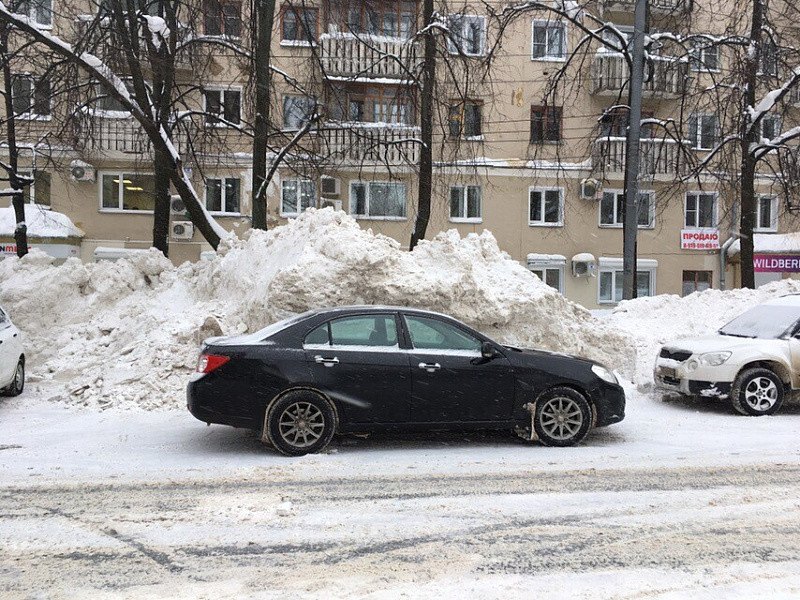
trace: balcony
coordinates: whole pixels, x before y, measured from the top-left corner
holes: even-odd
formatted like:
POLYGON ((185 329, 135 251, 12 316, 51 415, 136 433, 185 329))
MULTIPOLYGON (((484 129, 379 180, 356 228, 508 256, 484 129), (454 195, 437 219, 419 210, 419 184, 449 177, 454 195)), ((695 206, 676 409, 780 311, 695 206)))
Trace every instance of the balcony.
POLYGON ((357 36, 347 33, 337 33, 320 35, 320 52, 322 67, 327 78, 344 78, 358 80, 383 79, 403 80, 408 78, 408 72, 413 70, 418 56, 418 44, 399 38, 357 36))
POLYGON ((340 160, 343 164, 360 165, 392 165, 417 164, 419 156, 419 127, 388 124, 343 123, 338 126, 328 127, 321 132, 327 148, 322 151, 329 153, 334 160, 340 160))
MULTIPOLYGON (((648 79, 643 86, 643 96, 653 98, 677 98, 684 94, 689 76, 689 62, 663 58, 657 58, 652 61, 652 72, 645 72, 648 79)), ((597 53, 592 63, 591 72, 590 93, 599 96, 618 96, 624 89, 627 94, 627 85, 629 78, 629 67, 623 56, 618 53, 601 52, 597 53)))
MULTIPOLYGON (((673 140, 665 139, 642 139, 640 149, 640 178, 645 179, 655 179, 668 180, 682 174, 685 161, 681 145, 673 140)), ((594 141, 592 162, 594 171, 609 175, 624 176, 626 153, 626 139, 619 137, 603 137, 594 141)))
MULTIPOLYGON (((98 155, 120 158, 127 156, 134 158, 148 156, 151 152, 149 140, 138 122, 132 118, 93 118, 76 124, 75 128, 74 141, 75 149, 84 151, 89 155, 98 155)), ((180 153, 185 150, 186 135, 182 130, 173 134, 173 142, 180 153)))
MULTIPOLYGON (((691 7, 691 0, 650 0, 649 6, 651 13, 666 15, 674 13, 677 14, 682 14, 688 11, 691 7)), ((607 10, 619 12, 624 12, 633 14, 636 2, 635 0, 602 0, 603 7, 607 10)))

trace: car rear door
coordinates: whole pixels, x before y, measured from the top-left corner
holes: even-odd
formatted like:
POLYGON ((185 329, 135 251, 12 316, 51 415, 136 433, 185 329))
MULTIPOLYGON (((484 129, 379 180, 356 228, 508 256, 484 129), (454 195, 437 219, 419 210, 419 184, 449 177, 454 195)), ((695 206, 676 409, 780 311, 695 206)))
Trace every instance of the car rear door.
POLYGON ((411 359, 412 387, 411 418, 416 423, 466 423, 508 421, 512 416, 514 393, 514 374, 509 362, 503 355, 489 360, 481 357, 481 340, 452 323, 437 318, 412 314, 404 314, 403 318, 412 347, 409 352, 411 359))
POLYGON ((346 420, 352 423, 404 423, 410 419, 411 387, 410 363, 407 352, 401 349, 398 342, 400 329, 396 312, 347 315, 325 322, 309 333, 304 340, 304 349, 314 383, 338 402, 344 412, 346 420))

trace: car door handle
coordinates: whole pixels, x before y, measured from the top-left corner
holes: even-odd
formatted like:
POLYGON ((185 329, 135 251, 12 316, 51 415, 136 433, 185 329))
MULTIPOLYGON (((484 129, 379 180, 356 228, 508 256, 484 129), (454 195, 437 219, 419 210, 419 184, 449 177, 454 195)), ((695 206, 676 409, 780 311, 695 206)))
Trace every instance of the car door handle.
POLYGON ((317 355, 315 358, 315 363, 322 364, 327 367, 332 367, 340 362, 337 357, 327 358, 317 355))
POLYGON ((433 373, 437 370, 441 369, 441 365, 438 363, 426 363, 420 362, 418 367, 425 370, 429 373, 433 373))

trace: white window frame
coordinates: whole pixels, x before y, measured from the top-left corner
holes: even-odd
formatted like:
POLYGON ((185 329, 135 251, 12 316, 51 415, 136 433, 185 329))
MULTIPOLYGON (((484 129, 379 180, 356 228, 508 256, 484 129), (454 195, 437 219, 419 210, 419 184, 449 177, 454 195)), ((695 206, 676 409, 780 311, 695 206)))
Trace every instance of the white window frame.
POLYGON ((29 84, 29 97, 31 110, 14 116, 20 120, 37 121, 50 121, 52 118, 52 97, 47 98, 49 114, 42 114, 35 112, 35 100, 36 86, 42 78, 26 72, 23 73, 16 73, 12 74, 12 89, 14 80, 26 80, 29 84))
POLYGON ((402 182, 379 180, 368 181, 366 180, 350 180, 348 187, 348 212, 354 217, 359 220, 394 221, 406 221, 408 210, 408 187, 406 182, 402 182), (404 216, 394 216, 370 215, 371 184, 377 184, 401 185, 404 188, 406 197, 403 209, 404 216), (366 190, 365 202, 366 214, 358 214, 354 212, 356 204, 354 200, 353 188, 356 184, 365 186, 366 190))
MULTIPOLYGON (((602 228, 608 228, 610 229, 623 227, 623 223, 617 223, 616 219, 618 204, 620 201, 620 195, 622 195, 622 201, 624 201, 624 190, 620 189, 603 189, 601 193, 601 198, 597 201, 598 209, 598 226, 602 228), (614 223, 610 224, 606 224, 602 222, 602 195, 607 193, 614 194, 614 208, 613 206, 614 223)), ((638 229, 655 229, 655 190, 640 190, 639 194, 647 194, 649 197, 649 221, 647 225, 637 224, 638 229)))
POLYGON ((711 192, 705 191, 689 190, 684 196, 684 205, 682 229, 693 230, 710 230, 717 229, 719 224, 719 193, 715 191, 711 192), (697 215, 696 224, 699 220, 700 211, 699 208, 699 196, 704 195, 713 195, 714 199, 713 214, 714 222, 712 226, 708 227, 697 225, 687 225, 688 199, 691 195, 698 196, 697 215))
POLYGON ((206 177, 204 183, 204 195, 203 202, 210 215, 227 216, 241 216, 241 212, 243 196, 244 182, 243 177, 237 176, 214 175, 216 176, 206 177), (219 180, 221 183, 221 205, 224 210, 218 211, 213 211, 208 208, 208 180, 219 180), (235 179, 239 180, 239 211, 227 211, 227 193, 226 180, 235 179))
POLYGON ((721 72, 721 59, 720 46, 715 46, 710 43, 699 43, 690 50, 690 68, 693 72, 712 73, 717 73, 721 72), (709 50, 715 50, 717 68, 711 68, 706 65, 706 57, 709 50))
POLYGON ((538 258, 534 258, 535 254, 528 255, 527 268, 532 272, 541 270, 544 277, 540 280, 547 285, 546 274, 547 271, 558 271, 559 275, 559 286, 556 288, 559 293, 564 294, 564 288, 566 273, 566 257, 558 255, 550 255, 546 257, 544 255, 538 258))
POLYGON ((226 86, 222 85, 210 85, 202 87, 203 106, 204 118, 204 126, 216 128, 225 128, 236 129, 241 126, 243 102, 244 96, 242 87, 237 85, 226 86), (239 124, 229 124, 224 115, 225 95, 228 92, 239 92, 239 124), (207 96, 206 92, 222 92, 220 106, 223 111, 215 116, 219 119, 216 123, 210 123, 207 121, 209 113, 207 103, 207 96))
MULTIPOLYGON (((454 184, 449 187, 448 205, 452 196, 452 192, 454 188, 461 188, 462 192, 462 204, 464 216, 454 217, 450 214, 449 221, 455 223, 482 223, 483 193, 482 186, 475 184, 466 184, 454 184), (477 188, 479 191, 478 217, 469 217, 465 215, 468 209, 468 192, 469 188, 477 188)), ((452 206, 448 207, 451 214, 452 206)))
POLYGON ((776 134, 774 137, 780 136, 782 129, 782 119, 780 115, 765 115, 762 119, 759 124, 759 137, 762 139, 766 139, 770 140, 774 138, 768 137, 764 135, 764 125, 768 122, 773 122, 774 124, 776 134))
POLYGON ((299 216, 302 212, 311 207, 302 208, 302 193, 301 191, 303 182, 312 182, 314 185, 314 202, 313 206, 316 206, 318 198, 317 185, 315 180, 307 178, 303 178, 290 177, 281 180, 281 189, 279 213, 281 217, 286 218, 299 216), (297 184, 298 195, 297 202, 298 210, 295 212, 288 212, 284 211, 284 182, 295 181, 297 184))
POLYGON ((562 227, 564 224, 564 212, 565 196, 563 187, 555 187, 551 186, 547 187, 535 186, 530 186, 528 192, 528 200, 526 204, 527 217, 529 226, 534 227, 562 227), (534 221, 530 220, 531 196, 532 192, 537 192, 541 193, 542 211, 541 211, 543 219, 545 214, 546 191, 559 191, 559 209, 558 222, 534 221))
POLYGON ((49 0, 50 16, 50 23, 43 23, 39 22, 36 18, 35 12, 31 6, 27 12, 23 12, 17 8, 17 12, 24 14, 30 19, 37 24, 38 27, 44 29, 53 29, 54 6, 53 8, 54 0, 49 0))
POLYGON ((451 35, 447 37, 447 46, 448 52, 452 55, 456 55, 463 54, 464 56, 479 57, 485 55, 486 37, 487 28, 486 21, 486 17, 482 15, 458 14, 448 16, 448 25, 451 31, 454 29, 456 22, 459 26, 459 40, 462 41, 460 49, 451 35), (481 30, 480 49, 478 53, 467 52, 463 46, 464 35, 463 37, 464 24, 471 21, 480 21, 481 25, 481 30))
MULTIPOLYGON (((549 20, 543 20, 533 19, 531 27, 531 44, 530 55, 532 61, 566 62, 567 54, 567 40, 568 30, 566 24, 562 22, 549 20), (559 56, 551 56, 546 54, 543 56, 535 56, 534 51, 535 43, 534 43, 536 27, 543 27, 547 28, 546 39, 549 39, 549 29, 559 27, 561 28, 563 33, 561 49, 563 55, 559 56)), ((545 46, 549 46, 546 40, 545 46)))
POLYGON ((690 138, 693 150, 708 151, 713 150, 715 146, 719 143, 719 119, 717 115, 704 113, 696 113, 691 115, 690 116, 689 123, 691 123, 693 118, 695 126, 693 131, 690 131, 690 138), (713 144, 709 147, 701 146, 702 140, 702 123, 703 119, 714 119, 714 137, 713 144))
POLYGON ((773 233, 778 231, 778 196, 773 194, 760 194, 757 199, 756 221, 754 225, 754 232, 760 232, 773 233), (761 203, 765 200, 769 200, 771 205, 770 208, 771 222, 768 226, 764 226, 760 221, 761 217, 761 203))
POLYGON ((286 100, 290 98, 300 98, 310 103, 314 103, 314 109, 316 109, 316 99, 300 94, 284 94, 281 100, 281 109, 282 131, 299 131, 304 125, 304 123, 297 127, 287 125, 285 117, 286 115, 286 100))
MULTIPOLYGON (((597 305, 617 305, 621 300, 617 300, 613 297, 616 286, 616 277, 624 277, 623 264, 623 258, 614 258, 600 257, 598 261, 597 288, 597 305), (610 300, 601 298, 601 282, 603 273, 612 273, 611 289, 612 297, 610 300)), ((649 296, 655 296, 657 291, 656 281, 658 265, 658 261, 653 259, 637 259, 636 272, 647 272, 650 274, 649 289, 649 296)))
MULTIPOLYGON (((98 174, 98 190, 99 212, 104 213, 130 214, 149 215, 155 214, 153 210, 132 210, 122 208, 123 204, 123 189, 125 172, 121 171, 100 171, 98 174), (116 176, 119 180, 117 184, 118 190, 118 197, 117 208, 103 207, 103 176, 116 176)), ((154 173, 147 172, 131 173, 129 170, 127 174, 132 174, 142 176, 148 176, 155 177, 154 173)))

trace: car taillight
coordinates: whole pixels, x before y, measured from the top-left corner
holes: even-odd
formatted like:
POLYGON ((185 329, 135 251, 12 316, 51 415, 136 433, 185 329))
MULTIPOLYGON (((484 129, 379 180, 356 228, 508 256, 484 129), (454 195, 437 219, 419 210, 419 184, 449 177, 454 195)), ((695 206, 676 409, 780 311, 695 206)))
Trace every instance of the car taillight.
POLYGON ((198 359, 198 362, 196 368, 196 372, 201 373, 208 373, 215 370, 229 361, 230 357, 226 356, 209 354, 201 354, 198 359))

